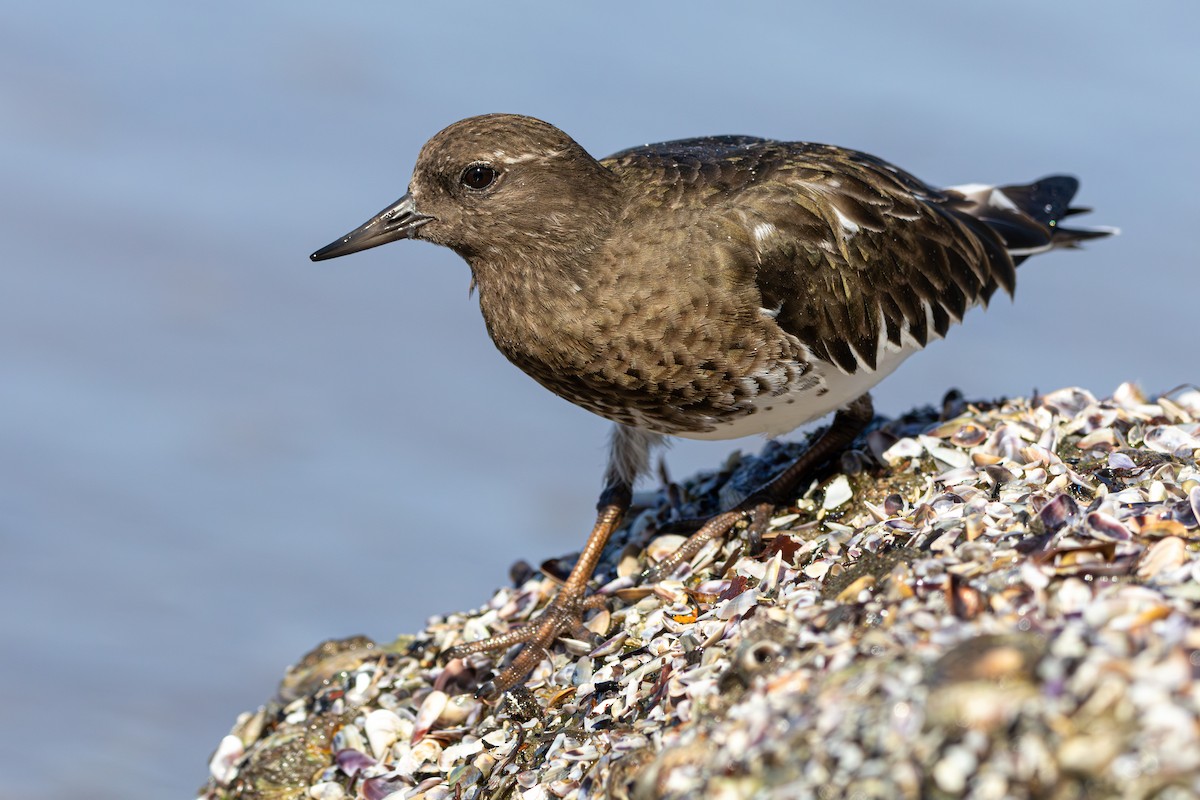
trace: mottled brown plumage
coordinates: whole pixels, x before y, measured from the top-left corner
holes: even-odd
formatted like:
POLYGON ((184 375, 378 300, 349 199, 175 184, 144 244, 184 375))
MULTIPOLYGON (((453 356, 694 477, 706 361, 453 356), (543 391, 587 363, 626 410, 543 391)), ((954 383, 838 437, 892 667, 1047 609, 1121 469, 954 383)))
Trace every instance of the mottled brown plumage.
MULTIPOLYGON (((794 403, 827 395, 831 374, 876 371, 889 347, 906 354, 943 335, 971 306, 986 302, 998 287, 1012 292, 1016 272, 1003 235, 978 217, 978 206, 955 191, 938 191, 873 156, 826 145, 778 142, 743 136, 694 139, 636 148, 596 161, 568 136, 542 121, 511 115, 493 115, 460 121, 434 137, 420 153, 410 188, 412 209, 433 219, 411 230, 411 236, 451 247, 470 264, 488 330, 497 346, 509 359, 552 391, 616 422, 663 434, 721 437, 722 423, 764 410, 764 398, 790 396, 794 403), (461 184, 464 169, 482 163, 497 169, 495 182, 480 191, 461 184)), ((1020 213, 1010 228, 1045 247, 1073 242, 1088 233, 1057 229, 1020 213)), ((808 420, 794 412, 782 423, 763 422, 763 430, 777 433, 808 420)), ((814 418, 854 398, 836 397, 814 404, 814 418)), ((1071 183, 1054 216, 1065 214, 1074 179, 1053 178, 1050 183, 1071 183)))
MULTIPOLYGON (((567 135, 541 120, 512 115, 487 115, 457 122, 433 137, 421 150, 407 195, 348 236, 314 254, 313 259, 331 258, 404 237, 450 246, 467 261, 492 341, 512 362, 556 394, 617 423, 601 515, 588 548, 615 526, 632 483, 646 468, 648 450, 665 434, 709 439, 782 432, 839 408, 841 429, 833 439, 839 445, 870 417, 866 390, 1000 288, 1013 292, 1016 264, 1029 255, 1107 233, 1060 228, 1078 184, 1072 177, 1054 176, 1026 186, 935 189, 874 156, 826 145, 732 136, 692 139, 630 149, 597 161, 567 135)), ((562 618, 529 637, 542 647, 577 618, 590 569, 587 553, 548 615, 562 618)), ((724 521, 706 526, 709 536, 729 528, 724 521)), ((500 685, 519 680, 511 667, 500 685)))

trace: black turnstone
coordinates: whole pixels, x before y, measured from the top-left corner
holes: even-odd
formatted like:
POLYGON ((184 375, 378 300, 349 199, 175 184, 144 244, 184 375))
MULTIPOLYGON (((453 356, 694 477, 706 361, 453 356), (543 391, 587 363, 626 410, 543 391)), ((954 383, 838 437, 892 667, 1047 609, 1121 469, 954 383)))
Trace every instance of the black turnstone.
POLYGON ((453 656, 527 643, 484 692, 504 691, 521 682, 561 632, 578 630, 584 610, 600 604, 585 591, 601 551, 630 502, 631 486, 647 470, 649 451, 667 435, 704 439, 780 434, 836 410, 834 422, 801 459, 751 498, 708 521, 662 569, 671 568, 802 479, 856 437, 872 416, 868 389, 999 289, 1013 292, 1016 266, 1028 256, 1112 232, 1060 227, 1061 219, 1084 210, 1068 206, 1079 185, 1071 176, 1051 176, 1027 185, 934 188, 875 156, 834 146, 737 136, 696 138, 632 148, 597 161, 560 129, 531 117, 497 114, 464 119, 439 132, 421 149, 407 193, 362 226, 312 255, 313 260, 333 258, 401 239, 421 239, 450 247, 468 262, 490 336, 507 358, 551 391, 616 423, 596 524, 571 574, 548 609, 528 627, 454 649, 453 656))

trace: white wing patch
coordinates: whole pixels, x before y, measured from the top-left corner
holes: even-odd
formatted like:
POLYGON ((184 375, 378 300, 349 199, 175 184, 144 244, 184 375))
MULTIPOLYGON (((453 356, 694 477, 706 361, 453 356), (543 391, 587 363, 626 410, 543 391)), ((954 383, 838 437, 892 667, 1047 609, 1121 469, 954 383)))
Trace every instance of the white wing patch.
POLYGON ((834 206, 833 208, 844 238, 849 238, 859 231, 859 226, 847 217, 841 210, 834 206))
MULTIPOLYGON (((996 187, 989 185, 976 183, 949 187, 945 190, 956 192, 979 208, 992 208, 1000 210, 1024 214, 1011 199, 996 187)), ((1006 248, 1011 256, 1027 256, 1047 252, 1055 248, 1051 241, 1043 246, 1023 248, 1006 248)))
POLYGON ((757 243, 761 244, 767 239, 777 234, 778 230, 774 225, 768 222, 760 222, 753 227, 753 235, 757 243))
POLYGON ((996 187, 991 185, 974 183, 947 187, 945 191, 951 191, 959 193, 965 198, 982 207, 989 207, 1022 213, 1011 199, 996 187))
POLYGON ((760 307, 759 312, 762 316, 772 319, 776 319, 783 307, 783 300, 780 301, 773 309, 764 307, 760 307))

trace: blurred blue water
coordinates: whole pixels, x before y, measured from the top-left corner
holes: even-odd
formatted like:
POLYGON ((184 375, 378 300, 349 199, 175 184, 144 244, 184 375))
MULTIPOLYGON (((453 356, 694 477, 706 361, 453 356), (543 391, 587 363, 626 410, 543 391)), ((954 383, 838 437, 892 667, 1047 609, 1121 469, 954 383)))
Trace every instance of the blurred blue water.
MULTIPOLYGON (((419 145, 451 120, 492 110, 530 113, 557 123, 597 156, 639 143, 710 133, 740 133, 844 143, 893 160, 931 182, 1021 181, 1059 170, 1083 176, 1081 202, 1099 209, 1090 222, 1122 225, 1125 235, 1078 252, 1040 257, 1021 271, 1017 303, 1004 299, 907 364, 876 393, 883 412, 938 398, 951 385, 979 397, 1080 383, 1102 394, 1130 377, 1158 390, 1196 379, 1194 222, 1199 211, 1197 6, 1167 2, 1146 10, 1086 3, 874 4, 870 11, 837 3, 765 3, 737 13, 727 4, 691 3, 685 11, 625 2, 594 8, 530 3, 334 4, 307 2, 164 4, 139 0, 122 4, 16 3, 0 13, 0 237, 5 249, 0 309, 0 771, 8 797, 185 798, 204 780, 207 755, 237 714, 268 696, 284 665, 324 637, 362 632, 386 639, 439 611, 481 603, 517 557, 535 561, 578 547, 589 522, 603 460, 606 424, 546 393, 495 353, 467 291, 468 271, 449 251, 408 243, 317 266, 305 257, 402 193, 419 145)), ((679 445, 669 456, 675 475, 712 464, 743 442, 679 445)))

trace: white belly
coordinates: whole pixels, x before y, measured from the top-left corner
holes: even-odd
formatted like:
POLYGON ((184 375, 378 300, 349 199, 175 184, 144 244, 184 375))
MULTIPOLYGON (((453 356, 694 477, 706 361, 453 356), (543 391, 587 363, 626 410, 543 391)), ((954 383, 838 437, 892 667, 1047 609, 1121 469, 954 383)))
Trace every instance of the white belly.
POLYGON ((802 425, 843 407, 869 390, 897 368, 902 361, 921 348, 915 345, 883 353, 874 371, 863 368, 852 374, 846 374, 831 365, 817 362, 816 373, 821 380, 814 385, 775 396, 758 396, 754 402, 755 412, 717 423, 716 429, 704 432, 673 434, 681 437, 700 440, 722 440, 760 434, 773 437, 787 433, 802 425))

